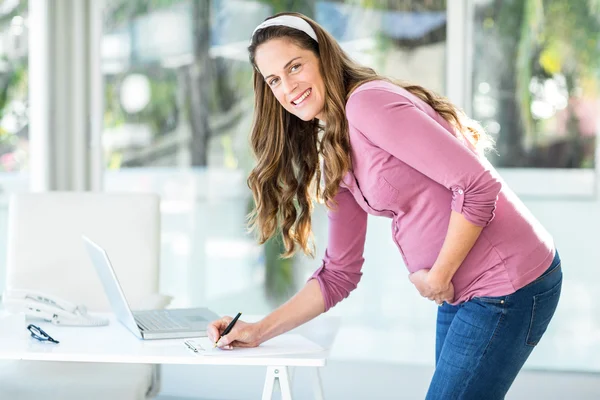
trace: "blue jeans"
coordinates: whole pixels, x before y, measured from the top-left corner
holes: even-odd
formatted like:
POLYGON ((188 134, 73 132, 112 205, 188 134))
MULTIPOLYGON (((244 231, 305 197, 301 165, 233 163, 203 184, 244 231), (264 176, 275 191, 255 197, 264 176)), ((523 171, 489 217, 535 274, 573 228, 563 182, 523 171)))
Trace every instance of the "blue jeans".
POLYGON ((541 338, 554 314, 561 293, 562 279, 561 262, 557 252, 551 266, 535 281, 509 295, 496 297, 477 297, 456 306, 445 303, 438 309, 436 333, 436 368, 425 400, 458 400, 483 399, 488 400, 503 399, 515 378, 530 354, 541 338))

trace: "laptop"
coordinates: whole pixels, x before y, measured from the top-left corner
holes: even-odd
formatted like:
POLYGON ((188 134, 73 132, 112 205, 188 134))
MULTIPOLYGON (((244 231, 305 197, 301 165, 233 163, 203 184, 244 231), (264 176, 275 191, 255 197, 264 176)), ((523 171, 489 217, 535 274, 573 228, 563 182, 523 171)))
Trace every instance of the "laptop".
POLYGON ((207 336, 206 328, 209 322, 218 319, 218 315, 206 308, 194 308, 159 310, 145 310, 132 312, 128 304, 108 256, 105 250, 86 236, 81 235, 88 253, 101 281, 113 311, 119 321, 136 336, 141 339, 169 339, 207 336))

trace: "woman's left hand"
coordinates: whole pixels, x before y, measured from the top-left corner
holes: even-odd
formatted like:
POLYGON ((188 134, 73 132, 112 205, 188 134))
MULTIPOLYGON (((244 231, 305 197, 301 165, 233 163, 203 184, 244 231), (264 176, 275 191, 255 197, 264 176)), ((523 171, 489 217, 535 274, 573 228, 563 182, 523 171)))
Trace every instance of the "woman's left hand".
POLYGON ((430 269, 422 269, 410 274, 409 275, 409 279, 415 286, 421 295, 422 296, 436 302, 436 304, 441 305, 444 301, 449 303, 454 300, 454 287, 451 281, 449 282, 440 282, 434 278, 433 274, 430 274, 430 269))

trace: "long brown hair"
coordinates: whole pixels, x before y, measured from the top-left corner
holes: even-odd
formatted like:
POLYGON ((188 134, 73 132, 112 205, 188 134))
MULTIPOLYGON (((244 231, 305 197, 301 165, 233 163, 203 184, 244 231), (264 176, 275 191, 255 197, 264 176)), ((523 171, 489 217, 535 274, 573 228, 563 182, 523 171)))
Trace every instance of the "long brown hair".
POLYGON ((280 230, 286 250, 282 257, 291 257, 296 251, 298 246, 308 255, 313 255, 311 220, 314 197, 321 199, 330 207, 334 206, 333 199, 344 175, 352 166, 345 106, 351 92, 361 84, 374 80, 385 80, 400 85, 427 103, 446 120, 474 146, 489 145, 489 138, 477 123, 469 119, 445 98, 417 85, 406 85, 378 75, 373 69, 356 64, 341 48, 335 39, 318 24, 300 13, 281 13, 271 17, 282 15, 293 15, 304 19, 313 27, 318 39, 318 43, 302 31, 284 26, 271 26, 257 31, 252 38, 251 44, 248 48, 250 60, 254 68, 255 112, 250 141, 257 163, 248 178, 248 185, 252 191, 256 207, 249 216, 249 228, 257 231, 259 243, 263 243, 280 230), (326 95, 323 113, 326 123, 324 127, 320 125, 318 120, 304 121, 287 111, 280 105, 261 75, 256 64, 255 56, 258 46, 276 38, 285 38, 301 48, 312 51, 320 61, 320 70, 325 86, 326 95), (320 155, 323 159, 325 184, 321 194, 320 184, 321 178, 320 155))

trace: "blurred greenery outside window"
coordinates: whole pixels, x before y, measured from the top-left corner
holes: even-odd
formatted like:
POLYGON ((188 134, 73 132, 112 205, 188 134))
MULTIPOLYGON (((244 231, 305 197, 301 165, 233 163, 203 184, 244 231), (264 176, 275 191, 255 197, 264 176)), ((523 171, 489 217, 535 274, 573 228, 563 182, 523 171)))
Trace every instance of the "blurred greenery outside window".
POLYGON ((491 161, 499 167, 544 168, 594 168, 597 136, 600 129, 598 114, 600 107, 600 0, 474 0, 474 52, 472 82, 472 102, 473 116, 496 138, 498 154, 490 154, 491 161))
POLYGON ((29 161, 28 114, 28 77, 27 14, 27 1, 11 0, 6 0, 0 3, 0 172, 11 173, 27 170, 29 161))
POLYGON ((253 98, 251 77, 252 73, 246 50, 252 30, 269 15, 283 11, 299 11, 322 23, 346 48, 354 57, 386 74, 427 84, 435 90, 443 91, 443 71, 446 18, 444 1, 301 1, 291 0, 253 1, 231 0, 180 0, 130 1, 108 1, 104 15, 103 68, 105 84, 105 120, 104 143, 108 169, 142 166, 206 166, 251 169, 252 161, 248 152, 248 135, 252 117, 253 98), (411 59, 427 60, 427 55, 435 60, 433 69, 411 59), (437 47, 428 53, 420 50, 431 45, 437 47))

